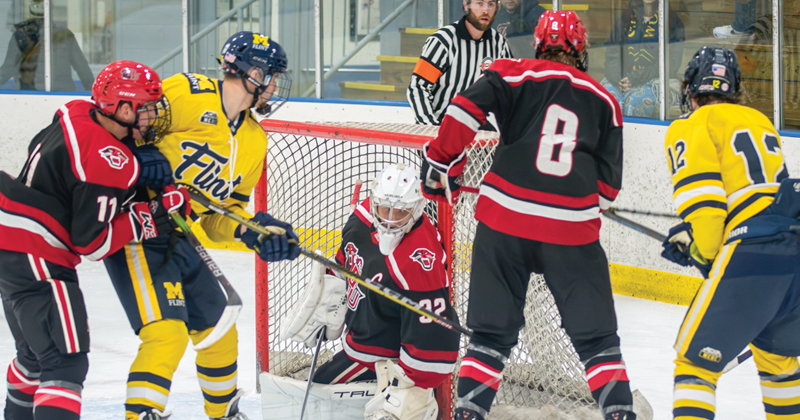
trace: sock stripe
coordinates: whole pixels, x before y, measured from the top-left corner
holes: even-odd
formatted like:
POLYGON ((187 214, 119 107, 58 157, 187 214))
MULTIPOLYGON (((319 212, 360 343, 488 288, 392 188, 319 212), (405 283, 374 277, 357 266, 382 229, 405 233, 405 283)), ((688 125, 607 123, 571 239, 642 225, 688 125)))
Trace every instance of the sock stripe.
POLYGON ((81 395, 74 391, 65 388, 57 387, 44 387, 37 390, 34 397, 34 412, 38 406, 48 406, 63 409, 79 415, 81 410, 81 395))
POLYGON ((613 362, 595 365, 587 369, 586 375, 590 390, 593 392, 598 389, 604 387, 610 383, 616 381, 629 381, 624 362, 613 362))
POLYGON ((502 373, 472 358, 464 358, 461 363, 459 374, 459 378, 470 378, 476 381, 484 384, 495 390, 498 390, 502 377, 502 373))

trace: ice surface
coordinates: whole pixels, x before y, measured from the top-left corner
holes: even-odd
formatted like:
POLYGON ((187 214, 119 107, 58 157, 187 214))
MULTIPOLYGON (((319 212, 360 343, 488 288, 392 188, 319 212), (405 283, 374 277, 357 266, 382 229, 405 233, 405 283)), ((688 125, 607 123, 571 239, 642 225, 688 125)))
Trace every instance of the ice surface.
MULTIPOLYGON (((84 261, 78 268, 81 284, 87 305, 91 334, 90 368, 83 393, 83 419, 122 419, 124 415, 125 385, 129 367, 135 356, 139 341, 132 331, 102 263, 84 261)), ((664 420, 671 419, 673 358, 672 344, 686 308, 680 306, 616 296, 616 305, 623 353, 633 388, 641 389, 655 411, 655 419, 664 420)), ((260 396, 255 393, 256 378, 255 363, 254 258, 250 253, 222 250, 209 250, 212 256, 242 297, 244 304, 239 320, 239 386, 248 392, 239 406, 252 420, 261 419, 260 396)), ((764 419, 757 373, 751 359, 721 378, 717 393, 717 419, 764 419)), ((174 413, 170 420, 206 419, 202 405, 202 398, 195 374, 194 351, 189 347, 173 379, 168 409, 174 413)), ((8 363, 14 356, 14 343, 8 328, 0 326, 0 365, 8 363)))

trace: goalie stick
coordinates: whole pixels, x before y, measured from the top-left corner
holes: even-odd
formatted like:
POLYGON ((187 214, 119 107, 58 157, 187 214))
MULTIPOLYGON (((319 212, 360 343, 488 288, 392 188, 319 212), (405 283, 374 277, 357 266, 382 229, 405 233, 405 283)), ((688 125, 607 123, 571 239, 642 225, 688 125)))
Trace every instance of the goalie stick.
POLYGON ((303 420, 308 398, 312 385, 316 367, 317 362, 324 336, 326 332, 326 326, 323 326, 320 330, 317 336, 317 342, 314 354, 313 355, 306 389, 301 409, 300 418, 299 420, 303 420))
POLYGON ((235 325, 242 307, 242 303, 241 298, 226 278, 217 264, 213 261, 208 253, 197 238, 191 231, 183 218, 173 212, 171 216, 182 230, 192 246, 222 287, 227 297, 226 305, 212 332, 202 340, 194 346, 194 350, 201 350, 206 348, 217 342, 221 338, 235 325))
MULTIPOLYGON (((667 237, 663 234, 648 227, 633 221, 617 214, 618 209, 610 208, 602 213, 606 217, 623 225, 646 235, 661 242, 663 242, 667 237)), ((726 365, 722 372, 725 373, 731 370, 752 356, 752 349, 748 349, 726 365)))
MULTIPOLYGON (((447 329, 456 331, 469 337, 473 336, 472 332, 458 323, 435 314, 418 303, 401 294, 378 283, 374 283, 370 280, 350 270, 338 263, 328 259, 300 246, 293 239, 290 243, 298 245, 301 254, 333 270, 385 298, 429 319, 433 322, 447 329)), ((216 205, 194 188, 187 188, 191 199, 203 206, 226 217, 233 219, 251 230, 267 237, 274 235, 285 235, 285 230, 274 226, 263 226, 225 208, 216 205)))

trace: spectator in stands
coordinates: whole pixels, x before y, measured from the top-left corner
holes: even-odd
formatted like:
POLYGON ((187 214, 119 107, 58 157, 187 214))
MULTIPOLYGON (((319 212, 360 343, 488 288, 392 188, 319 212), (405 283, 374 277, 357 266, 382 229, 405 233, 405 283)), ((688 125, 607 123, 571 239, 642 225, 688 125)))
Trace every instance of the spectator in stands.
MULTIPOLYGON (((606 47, 604 77, 601 83, 615 97, 622 107, 623 114, 629 116, 650 117, 657 114, 659 97, 658 24, 660 18, 657 8, 657 0, 631 0, 628 9, 622 13, 621 17, 615 24, 606 47)), ((684 25, 675 12, 670 12, 668 23, 670 50, 668 70, 673 72, 679 69, 683 53, 684 25)), ((678 106, 678 91, 670 95, 670 105, 678 106)))
POLYGON ((500 6, 495 18, 494 27, 501 35, 505 36, 510 49, 513 55, 518 58, 534 58, 534 51, 531 45, 534 41, 533 36, 533 31, 538 23, 538 19, 545 10, 540 4, 538 0, 500 0, 500 6))
POLYGON ((737 0, 735 7, 735 12, 733 22, 729 25, 725 25, 714 28, 712 32, 716 38, 733 40, 739 42, 747 42, 752 41, 755 33, 756 15, 756 6, 757 0, 737 0))
MULTIPOLYGON (((35 1, 30 4, 29 8, 31 19, 13 25, 16 30, 9 42, 5 59, 0 69, 0 86, 14 77, 14 90, 45 90, 44 77, 45 68, 44 59, 44 8, 42 0, 35 1)), ((58 17, 62 14, 65 22, 65 8, 54 8, 51 54, 51 91, 77 91, 72 74, 74 68, 85 90, 91 89, 94 77, 73 33, 67 28, 65 23, 60 23, 58 17)))

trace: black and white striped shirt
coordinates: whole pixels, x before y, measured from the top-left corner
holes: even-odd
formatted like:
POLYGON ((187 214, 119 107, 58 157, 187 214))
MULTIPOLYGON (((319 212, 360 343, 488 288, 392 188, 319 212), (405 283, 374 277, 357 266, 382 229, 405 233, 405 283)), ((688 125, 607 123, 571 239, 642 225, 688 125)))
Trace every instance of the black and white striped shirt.
POLYGON ((445 109, 456 94, 465 90, 479 78, 483 69, 488 68, 495 58, 512 58, 504 37, 492 28, 488 29, 479 40, 473 40, 466 27, 466 15, 461 20, 441 28, 427 39, 413 73, 407 92, 407 98, 415 114, 417 124, 437 125, 441 122, 445 109))

